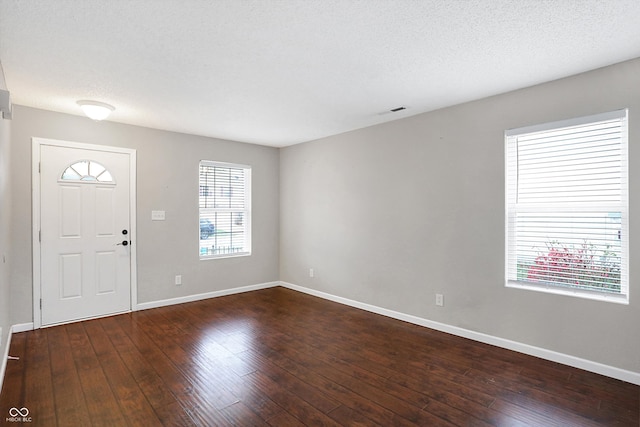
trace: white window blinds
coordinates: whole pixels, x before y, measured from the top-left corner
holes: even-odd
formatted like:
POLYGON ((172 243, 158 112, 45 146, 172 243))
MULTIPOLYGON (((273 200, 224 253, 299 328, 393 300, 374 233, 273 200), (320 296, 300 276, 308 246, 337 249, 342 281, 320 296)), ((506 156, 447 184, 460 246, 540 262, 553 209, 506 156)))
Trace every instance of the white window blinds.
POLYGON ((199 175, 200 258, 222 257, 249 254, 251 250, 250 222, 250 194, 251 168, 247 166, 207 161, 200 161, 199 175))
POLYGON ((627 160, 627 110, 622 110, 604 114, 510 131, 506 132, 507 156, 507 279, 509 284, 583 293, 626 297, 628 293, 628 231, 627 160))

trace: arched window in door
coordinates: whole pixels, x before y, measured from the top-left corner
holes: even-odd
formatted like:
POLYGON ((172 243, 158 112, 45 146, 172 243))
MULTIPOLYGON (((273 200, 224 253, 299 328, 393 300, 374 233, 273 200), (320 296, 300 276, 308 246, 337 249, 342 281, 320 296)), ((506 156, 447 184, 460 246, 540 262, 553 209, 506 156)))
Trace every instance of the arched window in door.
POLYGON ((90 160, 82 160, 74 163, 65 169, 60 178, 61 181, 80 181, 87 182, 110 183, 115 183, 111 174, 101 163, 90 160))

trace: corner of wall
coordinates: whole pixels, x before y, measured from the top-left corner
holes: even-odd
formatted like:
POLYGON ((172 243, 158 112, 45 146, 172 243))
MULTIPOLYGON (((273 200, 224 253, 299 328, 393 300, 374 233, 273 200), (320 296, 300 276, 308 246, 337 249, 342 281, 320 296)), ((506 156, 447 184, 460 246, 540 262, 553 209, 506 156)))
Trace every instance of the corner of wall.
MULTIPOLYGON (((10 121, 3 118, 0 113, 0 355, 3 355, 0 365, 0 390, 2 385, 9 350, 11 333, 11 305, 9 304, 10 290, 11 247, 9 243, 11 231, 11 175, 10 170, 11 164, 10 159, 10 121)), ((0 88, 6 89, 2 68, 0 63, 0 88)))

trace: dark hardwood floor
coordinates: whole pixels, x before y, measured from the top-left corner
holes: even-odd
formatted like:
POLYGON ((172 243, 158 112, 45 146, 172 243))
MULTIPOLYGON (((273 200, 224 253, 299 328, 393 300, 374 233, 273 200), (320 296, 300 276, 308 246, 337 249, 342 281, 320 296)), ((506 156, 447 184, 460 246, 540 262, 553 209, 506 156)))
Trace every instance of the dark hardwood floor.
POLYGON ((0 401, 1 421, 7 425, 54 426, 205 426, 252 425, 291 426, 312 425, 341 426, 526 426, 639 426, 640 387, 569 367, 412 325, 282 288, 274 288, 15 334, 9 352, 21 360, 9 360, 0 401), (10 408, 29 409, 30 424, 8 421, 10 408))

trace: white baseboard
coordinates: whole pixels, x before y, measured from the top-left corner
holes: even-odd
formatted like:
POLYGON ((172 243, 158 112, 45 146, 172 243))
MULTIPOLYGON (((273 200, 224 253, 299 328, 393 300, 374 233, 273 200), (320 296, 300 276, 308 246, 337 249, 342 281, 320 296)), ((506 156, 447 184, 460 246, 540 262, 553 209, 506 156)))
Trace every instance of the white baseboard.
POLYGON ((33 321, 28 323, 16 324, 12 326, 12 333, 15 333, 29 331, 34 329, 34 325, 33 321))
MULTIPOLYGON (((26 331, 33 330, 33 322, 28 323, 18 324, 9 327, 7 333, 7 337, 5 350, 2 359, 0 367, 0 392, 2 389, 3 382, 5 377, 6 367, 8 359, 12 336, 13 333, 22 332, 26 331)), ((0 343, 2 339, 2 328, 0 328, 0 343)))
POLYGON ((191 295, 180 297, 143 303, 139 303, 134 310, 135 311, 161 307, 166 306, 202 300, 217 297, 252 291, 278 286, 280 285, 280 282, 271 282, 223 290, 191 295))
POLYGON ((626 370, 565 354, 498 337, 493 336, 438 322, 368 304, 285 282, 280 282, 280 286, 318 297, 371 312, 451 334, 537 357, 625 381, 633 384, 640 385, 640 373, 626 370))

